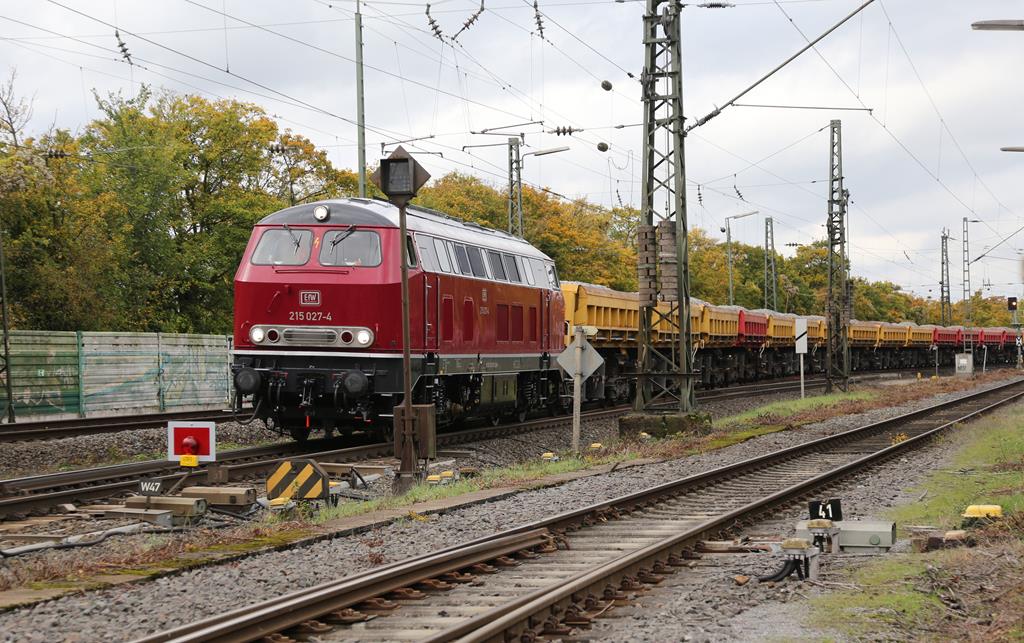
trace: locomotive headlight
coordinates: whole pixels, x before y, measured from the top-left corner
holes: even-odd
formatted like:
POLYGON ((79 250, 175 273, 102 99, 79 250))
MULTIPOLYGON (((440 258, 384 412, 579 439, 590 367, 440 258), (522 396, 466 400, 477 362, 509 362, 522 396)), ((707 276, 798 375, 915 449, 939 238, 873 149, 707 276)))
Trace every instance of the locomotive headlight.
POLYGON ((362 346, 368 346, 372 341, 372 333, 368 330, 364 329, 357 332, 355 338, 357 343, 362 346))
POLYGON ((255 327, 250 330, 250 339, 255 343, 260 343, 264 341, 265 337, 265 331, 261 328, 255 327))
POLYGON ((327 206, 323 205, 317 205, 313 210, 313 215, 316 220, 320 222, 323 222, 327 220, 329 216, 329 210, 327 206))

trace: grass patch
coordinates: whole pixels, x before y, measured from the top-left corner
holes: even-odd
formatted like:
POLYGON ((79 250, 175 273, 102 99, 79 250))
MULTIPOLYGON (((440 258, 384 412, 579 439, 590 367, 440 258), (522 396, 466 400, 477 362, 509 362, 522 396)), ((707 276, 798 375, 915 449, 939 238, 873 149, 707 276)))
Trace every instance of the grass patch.
POLYGON ((378 498, 363 502, 345 502, 333 507, 323 507, 310 516, 311 523, 317 524, 380 510, 396 509, 419 503, 446 499, 482 490, 511 486, 520 486, 549 476, 579 471, 592 467, 635 458, 637 454, 629 449, 601 455, 566 457, 554 462, 539 460, 526 462, 510 466, 485 470, 478 476, 462 479, 447 485, 418 484, 400 496, 378 498))
POLYGON ((967 506, 973 504, 1001 504, 1005 513, 1024 512, 1024 418, 1018 408, 1000 411, 980 421, 958 429, 955 438, 964 442, 949 468, 932 472, 914 492, 925 496, 922 500, 895 508, 889 514, 899 525, 927 524, 946 529, 958 526, 961 521, 960 515, 967 506), (977 430, 981 422, 985 430, 977 430))
POLYGON ((810 396, 803 399, 783 400, 771 403, 737 414, 722 418, 716 422, 717 427, 726 428, 756 422, 768 417, 775 421, 791 417, 804 413, 838 405, 848 402, 869 401, 878 398, 878 392, 871 390, 861 390, 842 393, 835 393, 824 395, 810 396))
POLYGON ((811 622, 817 627, 838 632, 846 636, 859 639, 878 640, 870 634, 885 629, 906 632, 915 630, 918 623, 941 616, 943 604, 934 594, 922 592, 917 587, 918 581, 926 569, 927 560, 923 558, 902 560, 886 559, 883 564, 873 563, 859 569, 851 575, 850 581, 861 589, 835 592, 810 599, 812 611, 811 622))

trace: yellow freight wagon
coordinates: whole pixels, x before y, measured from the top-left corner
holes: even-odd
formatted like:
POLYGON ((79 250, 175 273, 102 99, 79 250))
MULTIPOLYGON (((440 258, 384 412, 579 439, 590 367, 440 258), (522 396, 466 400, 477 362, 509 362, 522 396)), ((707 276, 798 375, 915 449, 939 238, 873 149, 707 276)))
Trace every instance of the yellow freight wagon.
POLYGON ((771 348, 794 347, 795 343, 795 324, 796 316, 791 314, 781 313, 766 309, 758 309, 753 311, 767 315, 768 321, 766 339, 766 346, 771 348))
POLYGON ((906 347, 909 340, 910 325, 905 323, 879 323, 879 347, 891 348, 906 347))
POLYGON ((867 322, 856 320, 850 320, 848 327, 848 342, 850 347, 867 347, 874 348, 879 345, 881 329, 882 324, 879 322, 867 322))
POLYGON ((700 320, 700 346, 709 348, 722 347, 731 347, 737 345, 739 312, 738 308, 718 306, 710 304, 705 304, 702 309, 702 314, 700 320))
POLYGON ((807 329, 808 349, 811 350, 815 347, 823 347, 827 344, 828 338, 826 319, 822 316, 806 316, 807 322, 807 329))
POLYGON ((930 348, 933 342, 934 326, 930 325, 925 325, 921 326, 914 324, 910 324, 909 329, 908 342, 906 346, 918 348, 930 348))

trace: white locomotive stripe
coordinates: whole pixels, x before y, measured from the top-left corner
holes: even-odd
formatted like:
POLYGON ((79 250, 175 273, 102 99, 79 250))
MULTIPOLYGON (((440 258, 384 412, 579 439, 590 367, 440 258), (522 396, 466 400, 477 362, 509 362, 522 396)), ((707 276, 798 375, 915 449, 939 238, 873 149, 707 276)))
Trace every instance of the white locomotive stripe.
MULTIPOLYGON (((318 351, 291 351, 269 350, 233 350, 231 355, 260 356, 288 356, 311 357, 361 357, 402 359, 402 353, 361 353, 318 351)), ((436 356, 441 359, 475 359, 514 358, 537 358, 542 357, 544 353, 512 354, 500 353, 494 354, 478 353, 468 354, 447 354, 443 353, 436 356)), ((424 359, 424 354, 413 354, 412 359, 424 359)))

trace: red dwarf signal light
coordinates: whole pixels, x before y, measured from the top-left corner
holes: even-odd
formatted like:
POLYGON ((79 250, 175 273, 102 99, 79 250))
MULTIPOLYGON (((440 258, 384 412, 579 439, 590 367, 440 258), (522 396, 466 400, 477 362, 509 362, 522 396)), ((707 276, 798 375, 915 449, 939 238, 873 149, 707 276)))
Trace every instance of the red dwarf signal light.
POLYGON ((182 441, 180 455, 199 455, 199 443, 193 435, 187 435, 182 441))
POLYGON ((216 460, 216 448, 215 423, 211 422, 181 421, 170 421, 168 425, 168 449, 167 460, 176 462, 180 461, 182 456, 195 456, 198 462, 212 462, 216 460))

